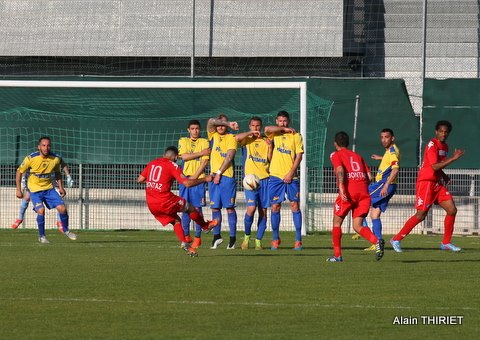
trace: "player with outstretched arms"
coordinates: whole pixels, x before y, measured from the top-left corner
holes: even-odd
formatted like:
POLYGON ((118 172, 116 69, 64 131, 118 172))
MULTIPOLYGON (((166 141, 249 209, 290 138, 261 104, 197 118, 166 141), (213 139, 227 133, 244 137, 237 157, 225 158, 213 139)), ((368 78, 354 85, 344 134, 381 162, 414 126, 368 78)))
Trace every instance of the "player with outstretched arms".
POLYGON ((353 223, 353 227, 355 231, 368 241, 376 246, 376 259, 379 260, 384 256, 384 240, 376 237, 368 227, 363 227, 362 222, 369 212, 371 200, 368 190, 368 185, 371 178, 370 172, 363 158, 358 154, 348 149, 349 143, 349 135, 342 131, 335 134, 334 144, 335 150, 330 156, 331 161, 337 181, 338 191, 338 195, 334 204, 334 210, 332 236, 334 256, 327 258, 327 262, 343 262, 341 247, 342 230, 341 227, 344 220, 350 211, 352 211, 353 223))
POLYGON ((453 197, 446 187, 451 179, 444 173, 443 169, 463 156, 465 150, 456 149, 452 157, 447 158, 448 148, 446 141, 452 130, 452 125, 449 121, 441 120, 436 123, 435 130, 435 137, 429 141, 425 148, 422 165, 418 174, 416 186, 416 198, 415 202, 416 214, 410 217, 399 232, 389 241, 396 252, 402 252, 400 241, 410 233, 413 228, 424 220, 433 204, 437 204, 445 210, 446 214, 444 221, 444 235, 443 240, 440 246, 440 250, 449 250, 454 252, 458 252, 462 249, 456 246, 451 243, 457 211, 453 197))
POLYGON ((171 224, 178 239, 185 244, 184 249, 189 256, 198 256, 197 251, 185 240, 185 236, 180 217, 178 215, 179 212, 187 212, 192 220, 199 224, 203 230, 208 231, 214 227, 219 221, 214 220, 209 222, 205 221, 201 213, 197 211, 193 205, 188 202, 183 198, 176 195, 171 192, 171 186, 175 180, 187 187, 198 185, 213 180, 211 175, 196 179, 186 178, 182 175, 182 169, 175 162, 178 157, 178 149, 174 146, 170 146, 165 149, 163 157, 152 160, 143 170, 137 179, 137 183, 145 183, 146 201, 149 209, 153 216, 164 226, 171 224))
POLYGON ((235 136, 228 131, 229 127, 233 130, 239 130, 238 122, 229 122, 226 115, 221 114, 216 118, 209 118, 207 125, 208 138, 211 144, 210 165, 210 171, 215 175, 212 181, 209 185, 209 192, 210 206, 212 210, 212 218, 219 221, 218 225, 214 229, 214 234, 211 249, 216 249, 223 241, 221 234, 221 224, 222 218, 221 209, 225 208, 227 212, 230 235, 229 243, 226 249, 235 249, 236 240, 237 214, 235 209, 236 203, 236 180, 234 176, 234 159, 237 147, 235 136))
POLYGON ((257 233, 255 243, 255 250, 262 250, 262 239, 266 229, 267 217, 267 209, 270 205, 270 199, 268 191, 269 171, 269 166, 272 154, 272 142, 267 138, 262 135, 262 121, 260 117, 253 116, 249 122, 249 131, 240 133, 235 136, 236 140, 242 148, 242 153, 244 164, 244 175, 252 174, 256 175, 260 180, 260 184, 257 190, 245 190, 246 210, 244 218, 245 236, 241 246, 244 251, 249 248, 250 235, 255 213, 258 205, 258 214, 257 233))
MULTIPOLYGON (((204 171, 209 161, 210 148, 208 140, 200 137, 201 127, 199 120, 190 120, 187 129, 189 133, 189 137, 184 137, 180 138, 178 143, 179 157, 183 162, 183 174, 188 178, 196 179, 205 177, 204 171)), ((182 184, 179 184, 179 195, 184 198, 189 202, 202 214, 202 207, 206 205, 206 183, 201 184, 188 188, 182 184)), ((190 234, 190 225, 191 219, 188 213, 184 212, 182 215, 182 224, 187 244, 192 242, 190 234)), ((201 234, 202 230, 200 224, 195 224, 195 237, 191 246, 195 249, 199 248, 201 244, 201 234)))
POLYGON ((276 126, 269 126, 265 127, 265 134, 273 142, 273 149, 270 167, 269 192, 271 207, 271 224, 273 234, 271 248, 273 250, 277 250, 281 242, 279 231, 281 219, 280 216, 281 205, 286 195, 290 202, 290 206, 292 213, 295 230, 295 237, 294 250, 302 250, 302 215, 299 204, 300 198, 300 182, 297 173, 297 171, 303 158, 303 143, 302 136, 297 132, 293 128, 289 127, 290 119, 289 113, 285 111, 279 111, 276 117, 276 126))

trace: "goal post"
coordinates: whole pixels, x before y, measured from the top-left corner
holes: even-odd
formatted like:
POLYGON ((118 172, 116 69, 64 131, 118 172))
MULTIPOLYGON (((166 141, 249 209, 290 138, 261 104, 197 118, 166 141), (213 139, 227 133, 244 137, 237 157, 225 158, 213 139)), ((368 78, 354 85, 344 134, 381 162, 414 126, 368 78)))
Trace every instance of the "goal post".
MULTIPOLYGON (((103 80, 0 80, 0 88, 57 89, 137 89, 206 89, 210 90, 243 89, 247 90, 266 89, 270 90, 281 89, 288 89, 298 91, 298 102, 294 105, 298 105, 299 121, 300 132, 303 136, 304 148, 305 152, 303 156, 303 160, 300 166, 300 187, 301 191, 300 200, 300 206, 303 212, 302 216, 303 222, 302 234, 306 234, 308 225, 307 216, 308 184, 308 178, 307 163, 309 160, 309 154, 307 151, 309 141, 307 127, 309 104, 308 102, 310 94, 307 94, 307 81, 188 81, 154 81, 147 80, 137 81, 121 80, 123 81, 103 80)), ((168 117, 172 120, 176 117, 168 117)), ((273 113, 275 109, 269 110, 273 113)), ((285 206, 284 210, 289 209, 285 206)))

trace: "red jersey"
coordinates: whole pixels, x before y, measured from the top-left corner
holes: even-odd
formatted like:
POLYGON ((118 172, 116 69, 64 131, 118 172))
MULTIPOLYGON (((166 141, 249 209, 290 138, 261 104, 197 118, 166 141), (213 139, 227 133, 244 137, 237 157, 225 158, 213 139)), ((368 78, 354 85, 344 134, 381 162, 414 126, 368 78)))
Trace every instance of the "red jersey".
POLYGON ((438 139, 434 138, 425 146, 424 155, 422 165, 420 169, 418 174, 417 181, 439 181, 442 177, 442 170, 433 171, 432 164, 438 163, 442 161, 446 158, 448 151, 448 145, 445 143, 441 143, 438 139))
POLYGON ((362 191, 366 190, 368 193, 368 185, 369 181, 368 174, 369 169, 364 160, 360 155, 348 149, 344 148, 331 153, 330 157, 334 170, 341 165, 345 171, 345 190, 350 193, 362 191))
POLYGON ((182 176, 182 169, 175 163, 166 158, 157 158, 149 163, 142 172, 141 175, 146 178, 146 201, 149 206, 158 204, 161 205, 170 194, 171 186, 175 179, 180 183, 182 183, 187 179, 182 176))

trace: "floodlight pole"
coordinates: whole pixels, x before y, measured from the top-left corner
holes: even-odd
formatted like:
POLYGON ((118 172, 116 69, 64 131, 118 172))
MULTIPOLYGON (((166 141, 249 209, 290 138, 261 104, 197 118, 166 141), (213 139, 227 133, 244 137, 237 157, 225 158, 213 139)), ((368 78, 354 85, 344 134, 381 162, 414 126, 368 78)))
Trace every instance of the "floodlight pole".
POLYGON ((191 65, 191 73, 190 77, 193 78, 195 77, 195 67, 194 63, 195 59, 195 30, 196 32, 195 26, 196 24, 196 20, 195 16, 196 8, 195 0, 192 0, 192 46, 191 65))

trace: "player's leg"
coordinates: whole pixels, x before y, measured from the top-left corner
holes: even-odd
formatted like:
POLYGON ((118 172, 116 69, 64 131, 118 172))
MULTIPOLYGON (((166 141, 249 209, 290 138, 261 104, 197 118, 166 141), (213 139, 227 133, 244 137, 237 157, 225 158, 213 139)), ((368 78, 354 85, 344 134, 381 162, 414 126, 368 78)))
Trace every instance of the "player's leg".
MULTIPOLYGON (((250 238, 251 234, 251 229, 254 219, 254 215, 256 211, 256 201, 254 200, 249 200, 247 197, 247 193, 246 195, 246 199, 247 205, 245 214, 244 219, 244 229, 245 231, 244 240, 242 243, 241 248, 244 250, 248 249, 249 247, 250 238)), ((254 192, 252 191, 246 191, 246 193, 249 192, 254 192)), ((260 210, 259 213, 260 215, 260 210)))
POLYGON ((226 208, 229 228, 229 243, 226 249, 235 249, 236 240, 237 222, 238 221, 236 209, 235 210, 236 202, 236 182, 235 178, 223 176, 220 181, 220 186, 221 190, 220 194, 221 198, 221 203, 224 208, 226 208))
POLYGON ((25 189, 23 195, 19 208, 19 213, 17 218, 13 224, 11 226, 12 229, 17 229, 22 222, 23 222, 25 213, 28 207, 30 200, 30 193, 28 189, 25 189))
POLYGON ((272 242, 271 249, 274 250, 278 249, 279 244, 280 245, 281 241, 279 233, 279 229, 281 220, 280 209, 281 211, 281 205, 285 198, 286 186, 282 179, 272 176, 271 176, 269 180, 269 192, 271 207, 271 219, 272 237, 272 242))
MULTIPOLYGON (((173 217, 173 221, 172 223, 174 232, 177 238, 181 243, 182 245, 182 249, 186 251, 188 256, 194 257, 198 256, 198 254, 196 250, 192 247, 191 247, 190 243, 186 240, 183 227, 179 216, 175 214, 176 215, 171 217, 173 217)), ((186 203, 185 207, 189 207, 188 203, 186 203)))
POLYGON ((257 232, 255 242, 255 250, 263 250, 262 244, 262 240, 267 226, 267 208, 270 207, 269 182, 269 178, 265 178, 260 181, 260 186, 258 190, 259 196, 258 194, 258 199, 257 203, 258 207, 258 211, 257 232))
POLYGON ((294 250, 302 250, 302 213, 300 209, 299 203, 300 197, 300 183, 297 178, 290 183, 286 184, 286 189, 287 197, 290 202, 290 205, 292 213, 293 221, 295 229, 295 239, 294 250))
POLYGON ((69 217, 67 209, 63 200, 59 193, 54 189, 49 189, 45 194, 45 203, 47 208, 51 209, 56 208, 62 225, 62 230, 65 236, 66 236, 71 240, 77 240, 77 235, 69 230, 69 217))
MULTIPOLYGON (((341 246, 342 231, 341 227, 343 222, 346 215, 342 216, 339 216, 334 213, 333 219, 332 236, 332 240, 334 256, 332 257, 327 258, 327 262, 342 262, 343 260, 341 246)), ((346 210, 347 214, 349 210, 346 210)), ((345 211, 343 211, 341 213, 345 213, 345 211)))
MULTIPOLYGON (((191 240, 190 233, 190 227, 191 219, 188 213, 187 212, 183 212, 181 216, 181 223, 187 240, 188 242, 190 238, 191 240)), ((193 203, 189 194, 190 194, 190 189, 194 189, 193 188, 188 188, 183 185, 184 184, 179 184, 179 196, 183 198, 188 202, 193 203)))
POLYGON ((462 249, 456 246, 451 243, 454 227, 455 220, 457 212, 457 209, 453 200, 454 199, 450 199, 439 202, 439 205, 445 210, 446 214, 444 221, 444 234, 442 243, 439 249, 446 250, 450 250, 456 252, 460 251, 462 249))
POLYGON ((221 234, 221 226, 222 220, 221 207, 222 209, 221 200, 221 189, 219 185, 212 182, 210 182, 208 186, 210 202, 210 206, 212 213, 212 220, 216 220, 217 224, 215 228, 213 228, 213 236, 211 249, 216 249, 223 241, 221 234))

